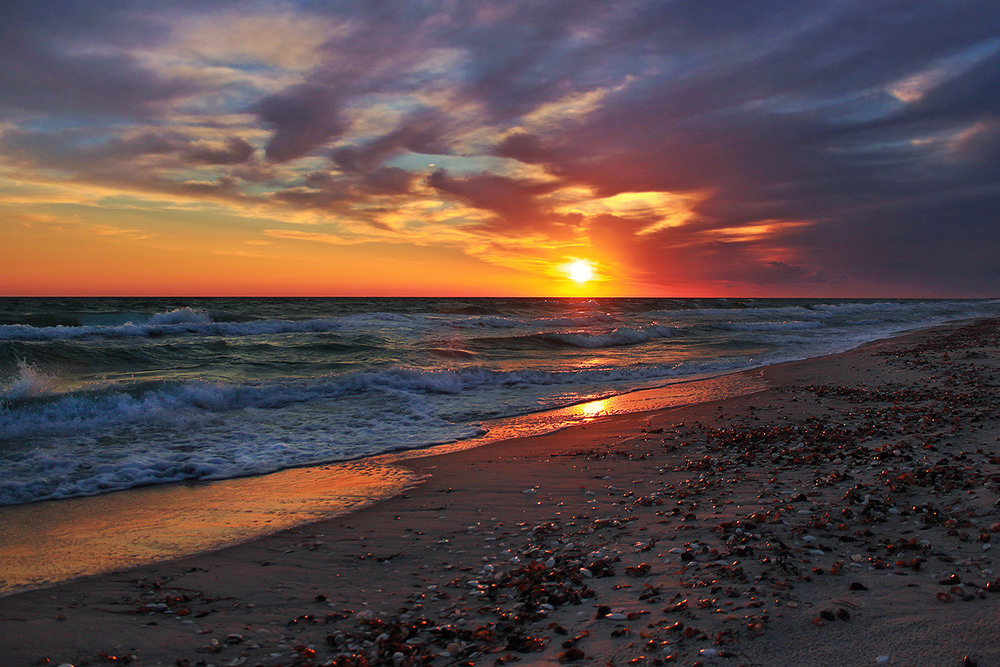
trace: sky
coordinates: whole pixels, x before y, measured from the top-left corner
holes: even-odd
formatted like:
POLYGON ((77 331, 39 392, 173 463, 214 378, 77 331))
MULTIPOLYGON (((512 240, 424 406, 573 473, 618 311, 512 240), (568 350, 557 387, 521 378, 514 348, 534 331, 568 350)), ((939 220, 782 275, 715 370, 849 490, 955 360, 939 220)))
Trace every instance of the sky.
POLYGON ((0 32, 0 295, 347 295, 775 297, 996 297, 1000 295, 1000 13, 994 1, 634 0, 193 2, 188 0, 5 0, 0 32))

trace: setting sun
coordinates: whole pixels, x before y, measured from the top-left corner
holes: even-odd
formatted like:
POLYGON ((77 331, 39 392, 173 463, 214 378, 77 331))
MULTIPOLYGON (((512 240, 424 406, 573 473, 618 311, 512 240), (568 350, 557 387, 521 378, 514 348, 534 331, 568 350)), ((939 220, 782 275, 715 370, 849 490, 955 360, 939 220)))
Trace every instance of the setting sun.
POLYGON ((594 278, 594 267, 588 260, 579 259, 567 265, 566 268, 569 278, 576 282, 581 284, 589 281, 594 278))

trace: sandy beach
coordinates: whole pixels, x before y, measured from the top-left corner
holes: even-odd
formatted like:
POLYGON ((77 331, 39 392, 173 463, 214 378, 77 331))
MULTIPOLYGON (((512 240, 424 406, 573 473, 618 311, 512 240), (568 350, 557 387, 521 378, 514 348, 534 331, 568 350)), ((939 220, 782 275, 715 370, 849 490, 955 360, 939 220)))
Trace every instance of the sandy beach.
POLYGON ((0 665, 440 665, 459 664, 950 665, 999 665, 1000 572, 995 574, 993 541, 1000 538, 1000 420, 1000 325, 996 320, 951 325, 869 345, 843 354, 757 370, 770 388, 745 396, 652 412, 601 418, 550 434, 402 462, 424 480, 403 494, 332 520, 314 523, 218 551, 0 598, 0 665))

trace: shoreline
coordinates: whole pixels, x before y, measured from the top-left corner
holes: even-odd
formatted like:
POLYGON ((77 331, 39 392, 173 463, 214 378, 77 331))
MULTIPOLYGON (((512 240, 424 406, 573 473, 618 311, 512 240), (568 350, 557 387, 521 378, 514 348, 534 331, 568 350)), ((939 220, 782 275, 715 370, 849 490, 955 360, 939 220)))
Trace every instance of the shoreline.
MULTIPOLYGON (((843 664, 871 664, 882 654, 893 664, 960 664, 962 642, 982 659, 1000 657, 990 626, 1000 596, 992 596, 990 541, 1000 461, 994 450, 1000 429, 973 389, 957 393, 971 369, 993 380, 996 321, 944 325, 866 344, 847 353, 760 368, 773 386, 763 392, 676 408, 607 417, 544 435, 400 462, 426 479, 415 488, 352 513, 217 551, 0 598, 0 633, 17 664, 99 661, 99 655, 133 656, 133 664, 362 664, 350 657, 364 654, 379 664, 530 662, 604 664, 607 659, 654 661, 703 659, 732 664, 830 664, 830 656, 844 655, 843 664), (938 486, 906 467, 937 467, 938 486), (891 467, 900 477, 889 492, 880 474, 891 467), (968 425, 953 418, 957 409, 974 418, 968 425), (977 485, 961 487, 963 470, 977 485)), ((988 380, 980 389, 991 397, 998 391, 988 380)))
MULTIPOLYGON (((420 476, 406 472, 406 460, 496 444, 501 441, 541 435, 609 416, 646 412, 741 395, 766 389, 762 370, 771 367, 830 355, 766 364, 718 374, 706 374, 523 415, 485 420, 485 434, 461 440, 332 462, 294 466, 269 473, 214 480, 189 480, 141 486, 105 493, 0 507, 0 598, 27 591, 44 589, 80 578, 111 573, 222 549, 292 528, 341 516, 384 499, 390 499, 420 481, 420 476), (187 511, 192 525, 166 530, 157 513, 187 511), (107 518, 86 530, 77 527, 92 522, 96 514, 107 518), (274 487, 282 490, 275 498, 274 487), (110 535, 106 526, 115 525, 110 535)), ((916 332, 962 323, 957 320, 862 343, 845 351, 916 332)))
POLYGON ((623 393, 524 415, 487 421, 488 432, 479 437, 343 461, 292 467, 265 474, 217 480, 195 480, 143 486, 110 493, 0 507, 0 598, 33 590, 42 590, 84 577, 99 576, 223 549, 285 530, 339 517, 383 500, 390 500, 420 482, 423 476, 408 469, 408 461, 492 445, 502 441, 547 434, 609 416, 632 414, 744 394, 765 389, 758 367, 732 373, 692 379, 623 393))

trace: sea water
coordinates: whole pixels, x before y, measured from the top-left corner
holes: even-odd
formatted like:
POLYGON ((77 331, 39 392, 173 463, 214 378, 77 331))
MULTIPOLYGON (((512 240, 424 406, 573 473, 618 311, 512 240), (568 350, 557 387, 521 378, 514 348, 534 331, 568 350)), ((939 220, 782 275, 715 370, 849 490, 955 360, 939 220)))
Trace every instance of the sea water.
POLYGON ((219 480, 481 437, 504 420, 591 400, 781 362, 837 352, 899 332, 958 319, 1000 315, 1000 301, 975 300, 573 299, 454 298, 0 298, 0 506, 99 494, 135 487, 184 480, 219 480))

